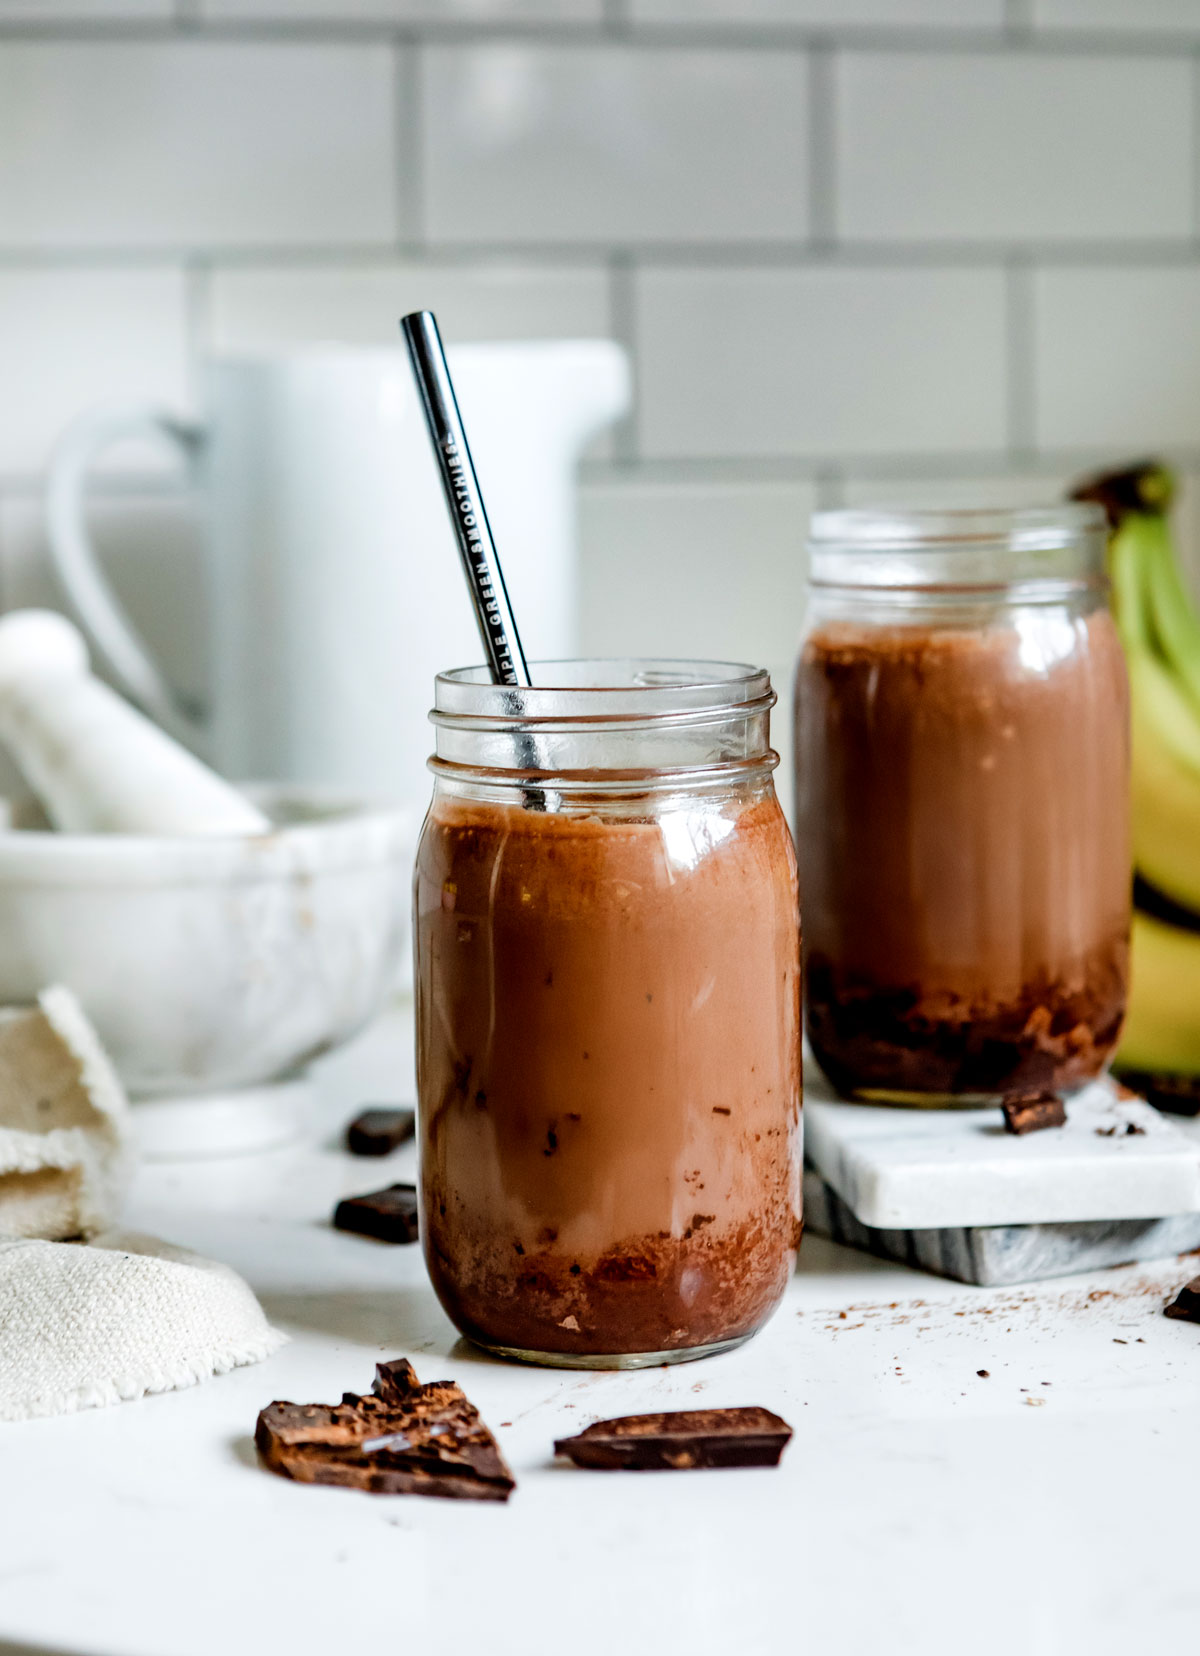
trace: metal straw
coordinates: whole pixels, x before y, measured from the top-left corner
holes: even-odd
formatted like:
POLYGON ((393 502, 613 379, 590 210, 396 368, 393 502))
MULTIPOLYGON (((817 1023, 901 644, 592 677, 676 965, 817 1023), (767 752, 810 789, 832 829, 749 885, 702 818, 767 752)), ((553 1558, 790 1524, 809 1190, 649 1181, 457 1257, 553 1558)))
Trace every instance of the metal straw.
POLYGON ((493 682, 527 687, 532 684, 465 434, 436 319, 430 311, 416 311, 403 317, 400 326, 409 352, 474 608, 493 682))

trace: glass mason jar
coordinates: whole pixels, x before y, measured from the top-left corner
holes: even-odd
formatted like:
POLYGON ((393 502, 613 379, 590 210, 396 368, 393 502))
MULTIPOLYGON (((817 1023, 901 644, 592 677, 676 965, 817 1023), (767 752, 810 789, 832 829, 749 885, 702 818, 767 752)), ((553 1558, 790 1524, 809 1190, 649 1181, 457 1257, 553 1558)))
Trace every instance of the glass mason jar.
POLYGON ((766 671, 706 662, 578 661, 535 665, 536 689, 494 686, 482 667, 443 674, 436 680, 434 794, 416 855, 415 920, 421 1231, 430 1276, 444 1308, 463 1335, 502 1356, 569 1367, 632 1367, 700 1357, 744 1341, 768 1318, 784 1291, 800 1229, 800 972, 794 851, 773 787, 768 713, 775 700, 766 671))
POLYGON ((1035 511, 837 512, 816 516, 811 529, 810 600, 796 678, 796 828, 804 919, 807 1029, 813 1052, 836 1088, 848 1097, 905 1103, 979 1102, 1030 1091, 1074 1089, 1102 1072, 1116 1044, 1125 1008, 1131 897, 1128 690, 1123 655, 1106 600, 1104 516, 1099 507, 1076 505, 1035 511))

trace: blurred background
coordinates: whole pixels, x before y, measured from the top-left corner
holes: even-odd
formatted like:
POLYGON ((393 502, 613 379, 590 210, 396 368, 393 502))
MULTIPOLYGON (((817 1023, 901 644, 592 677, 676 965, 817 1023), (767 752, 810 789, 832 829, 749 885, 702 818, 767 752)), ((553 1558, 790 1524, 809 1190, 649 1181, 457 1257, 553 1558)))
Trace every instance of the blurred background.
MULTIPOLYGON (((39 488, 52 441, 74 414, 103 398, 149 395, 170 409, 193 410, 206 352, 331 340, 394 345, 401 311, 434 307, 449 340, 609 336, 625 345, 635 370, 633 411, 588 451, 580 492, 584 650, 706 654, 759 660, 786 677, 801 617, 804 525, 812 508, 871 501, 989 503, 1051 500, 1080 468, 1155 451, 1181 468, 1183 552, 1200 562, 1200 192, 1200 0, 0 0, 0 604, 62 603, 46 559, 39 488)), ((196 698, 206 691, 197 503, 172 458, 148 448, 113 451, 95 491, 94 525, 119 590, 175 681, 196 698)))

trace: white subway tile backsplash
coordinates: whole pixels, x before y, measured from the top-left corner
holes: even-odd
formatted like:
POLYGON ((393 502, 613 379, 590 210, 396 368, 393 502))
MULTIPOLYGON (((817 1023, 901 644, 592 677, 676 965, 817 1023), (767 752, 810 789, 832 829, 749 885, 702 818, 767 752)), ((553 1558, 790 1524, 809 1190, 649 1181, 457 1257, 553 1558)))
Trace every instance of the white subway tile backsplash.
POLYGON ((804 577, 804 545, 815 491, 805 483, 687 483, 617 479, 584 483, 581 489, 581 640, 586 653, 686 656, 767 664, 791 659, 799 635, 804 577))
POLYGON ((1004 444, 1006 388, 1003 279, 999 271, 819 268, 799 270, 645 271, 637 282, 642 441, 647 456, 772 456, 985 451, 1004 444))
POLYGON ((803 53, 501 44, 429 49, 425 54, 423 97, 427 230, 434 242, 613 241, 620 243, 682 240, 794 239, 807 231, 807 89, 803 53))
MULTIPOLYGON (((169 408, 187 407, 188 390, 184 279, 180 271, 166 267, 128 270, 46 269, 0 270, 0 384, 0 473, 30 472, 43 466, 51 445, 71 418, 91 405, 106 400, 151 399, 169 408)), ((161 455, 137 455, 138 462, 162 463, 161 455)), ((115 456, 119 463, 129 463, 132 453, 115 456)))
POLYGON ((397 231, 393 100, 396 79, 392 51, 382 46, 191 42, 6 42, 0 45, 0 248, 361 243, 389 239, 397 231))
POLYGON ((1195 0, 1032 0, 1032 20, 1035 25, 1055 29, 1070 28, 1150 34, 1158 32, 1200 33, 1200 9, 1195 0))
POLYGON ((1040 447, 1111 449, 1115 459, 1135 457, 1157 446, 1200 446, 1200 267, 1051 269, 1038 273, 1035 284, 1036 435, 1040 447))
POLYGON ((615 479, 586 484, 581 491, 581 647, 587 655, 642 655, 742 661, 768 667, 780 701, 772 717, 772 739, 783 760, 777 780, 781 801, 791 810, 791 674, 803 617, 806 531, 815 498, 813 488, 801 483, 674 483, 615 479))
POLYGON ((909 25, 949 27, 998 27, 1004 20, 1004 0, 629 0, 632 16, 639 22, 714 23, 733 25, 789 25, 846 28, 868 25, 902 28, 909 25))
MULTIPOLYGON (((206 700, 208 690, 204 555, 198 504, 188 493, 141 495, 97 496, 91 507, 88 520, 102 564, 122 605, 170 681, 190 702, 206 700)), ((39 495, 0 499, 0 600, 5 610, 27 607, 48 607, 70 612, 47 552, 43 503, 39 495)))
MULTIPOLYGON (((807 484, 730 482, 730 476, 825 470, 819 494, 827 503, 1009 504, 1057 498, 1076 465, 1156 447, 1200 453, 1200 261, 1187 264, 1200 221, 1193 122, 1200 95, 1198 0, 612 0, 0 0, 0 81, 0 387, 0 484, 38 472, 57 433, 83 407, 115 396, 187 407, 190 365, 201 351, 283 348, 320 340, 396 344, 398 315, 428 305, 451 340, 612 335, 632 340, 640 406, 618 441, 624 458, 650 462, 587 485, 588 549, 629 532, 631 570, 653 541, 663 581, 683 545, 722 546, 726 530, 762 546, 781 545, 789 504, 811 496, 807 484), (831 43, 822 74, 810 78, 809 31, 831 43), (1019 45, 981 37, 1015 22, 1029 26, 1019 45), (1017 284, 1005 270, 1012 248, 1030 254, 1017 284), (184 278, 181 253, 201 258, 200 276, 184 278), (186 31, 153 27, 180 15, 186 31)), ((640 604, 632 615, 596 596, 595 628, 662 629, 779 663, 782 644, 759 630, 791 619, 763 615, 713 578, 673 614, 640 604)), ((152 448, 119 450, 100 470, 160 469, 168 459, 152 448)), ((0 530, 28 550, 28 523, 9 503, 0 530)), ((1184 515, 1200 525, 1200 481, 1189 483, 1184 515)), ((38 569, 36 557, 0 552, 0 568, 38 569)), ((773 552, 750 583, 766 589, 773 552)))
POLYGON ((452 22, 466 25, 521 21, 554 23, 595 22, 603 16, 603 0, 199 0, 202 16, 213 19, 318 20, 336 22, 355 20, 452 22))
POLYGON ((962 53, 855 53, 839 56, 836 85, 837 225, 842 236, 853 239, 894 241, 1186 237, 1192 229, 1192 70, 1190 60, 962 53))
POLYGON ((355 267, 221 269, 212 276, 212 344, 221 349, 253 349, 325 341, 399 346, 398 319, 407 311, 420 308, 436 310, 443 335, 450 340, 556 337, 602 337, 611 334, 607 274, 602 268, 465 266, 411 262, 355 267))

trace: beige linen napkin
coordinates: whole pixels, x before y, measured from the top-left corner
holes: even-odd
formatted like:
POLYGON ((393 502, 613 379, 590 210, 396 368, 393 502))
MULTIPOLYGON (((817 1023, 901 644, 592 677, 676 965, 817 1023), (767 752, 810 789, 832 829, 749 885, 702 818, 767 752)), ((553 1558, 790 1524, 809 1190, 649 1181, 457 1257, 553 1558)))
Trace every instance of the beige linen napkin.
POLYGON ((287 1337, 270 1327, 250 1288, 232 1269, 144 1235, 111 1231, 95 1238, 90 1245, 27 1240, 0 1241, 0 1420, 10 1421, 99 1407, 190 1385, 269 1356, 287 1337))
POLYGON ((250 1288, 233 1270, 150 1237, 110 1230, 119 1216, 134 1164, 132 1117, 121 1083, 76 998, 63 987, 42 992, 35 1007, 0 1008, 0 1420, 16 1420, 106 1405, 192 1384, 270 1355, 286 1338, 270 1327, 250 1288))
POLYGON ((34 1007, 0 1008, 0 1232, 8 1236, 53 1239, 91 1235, 115 1223, 133 1168, 131 1117, 123 1088, 96 1034, 75 997, 63 987, 44 990, 34 1007))

